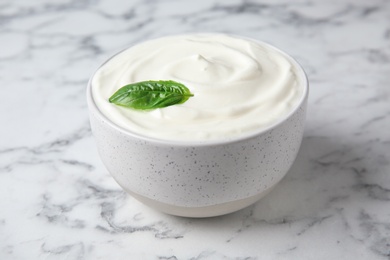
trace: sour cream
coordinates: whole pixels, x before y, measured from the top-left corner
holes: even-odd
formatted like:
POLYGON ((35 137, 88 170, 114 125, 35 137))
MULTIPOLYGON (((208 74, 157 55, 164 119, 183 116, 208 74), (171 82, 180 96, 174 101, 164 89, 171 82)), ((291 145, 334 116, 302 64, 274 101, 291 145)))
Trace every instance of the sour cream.
POLYGON ((92 79, 92 93, 94 102, 102 113, 111 121, 124 129, 136 134, 161 140, 184 141, 200 141, 233 139, 266 129, 287 116, 298 104, 303 95, 304 90, 297 73, 297 66, 293 60, 283 53, 264 43, 222 34, 192 34, 188 35, 172 36, 152 40, 136 45, 120 53, 99 68, 92 79), (173 80, 184 84, 195 95, 183 104, 147 111, 142 111, 121 107, 108 102, 109 97, 122 86, 132 83, 146 80, 173 80))

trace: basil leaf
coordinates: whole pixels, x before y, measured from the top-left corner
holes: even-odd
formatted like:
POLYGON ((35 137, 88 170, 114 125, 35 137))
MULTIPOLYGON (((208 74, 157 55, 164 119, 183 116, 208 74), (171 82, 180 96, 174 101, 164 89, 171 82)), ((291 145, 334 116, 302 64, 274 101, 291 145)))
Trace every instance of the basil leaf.
POLYGON ((109 102, 124 107, 142 110, 147 110, 165 107, 186 102, 193 95, 187 87, 180 83, 173 81, 161 81, 144 81, 126 85, 121 88, 117 91, 109 98, 109 102))

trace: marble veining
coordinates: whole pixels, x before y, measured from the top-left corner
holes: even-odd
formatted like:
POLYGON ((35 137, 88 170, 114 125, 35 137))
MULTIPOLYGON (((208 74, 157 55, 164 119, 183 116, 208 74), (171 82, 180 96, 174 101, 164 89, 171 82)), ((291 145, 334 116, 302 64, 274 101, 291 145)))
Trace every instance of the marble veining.
POLYGON ((0 3, 0 137, 0 259, 303 259, 390 259, 390 105, 390 2, 385 0, 298 1, 240 0, 183 1, 61 0, 12 1, 6 0, 0 3), (177 218, 154 211, 141 204, 121 190, 101 163, 90 131, 84 90, 89 78, 102 62, 123 48, 146 39, 172 34, 205 31, 233 33, 269 42, 289 53, 299 61, 306 70, 311 86, 305 134, 299 154, 291 170, 269 195, 257 203, 236 213, 216 218, 202 219, 177 218))

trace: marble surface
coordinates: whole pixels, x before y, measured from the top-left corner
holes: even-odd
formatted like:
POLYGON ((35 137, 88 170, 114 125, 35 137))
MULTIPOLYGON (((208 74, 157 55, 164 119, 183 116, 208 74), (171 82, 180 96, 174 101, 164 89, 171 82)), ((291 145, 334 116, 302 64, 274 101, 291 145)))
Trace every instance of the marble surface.
POLYGON ((0 174, 0 259, 285 259, 390 259, 390 2, 377 0, 289 1, 285 0, 271 1, 202 0, 192 1, 51 0, 20 1, 2 0, 0 4, 0 174), (199 31, 227 32, 251 37, 269 42, 293 55, 307 71, 311 87, 305 135, 296 163, 275 190, 262 200, 250 207, 233 214, 209 219, 189 219, 170 216, 151 210, 124 193, 113 180, 100 161, 91 134, 86 106, 85 89, 89 77, 101 62, 128 45, 147 39, 170 34, 199 31))

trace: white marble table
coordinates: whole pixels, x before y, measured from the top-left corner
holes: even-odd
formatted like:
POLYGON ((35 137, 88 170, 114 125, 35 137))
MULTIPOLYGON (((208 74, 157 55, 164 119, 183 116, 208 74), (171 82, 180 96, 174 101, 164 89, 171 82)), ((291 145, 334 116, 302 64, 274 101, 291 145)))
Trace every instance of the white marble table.
POLYGON ((0 214, 0 259, 281 259, 390 259, 390 2, 377 0, 307 1, 241 1, 231 0, 163 1, 57 0, 21 1, 2 0, 0 4, 0 214), (89 76, 103 60, 130 44, 163 35, 199 31, 213 31, 239 34, 270 42, 297 58, 307 71, 311 84, 307 125, 301 150, 292 169, 272 193, 255 205, 230 215, 208 219, 189 219, 173 217, 151 210, 124 193, 109 175, 99 159, 89 126, 85 96, 85 89, 89 76))

